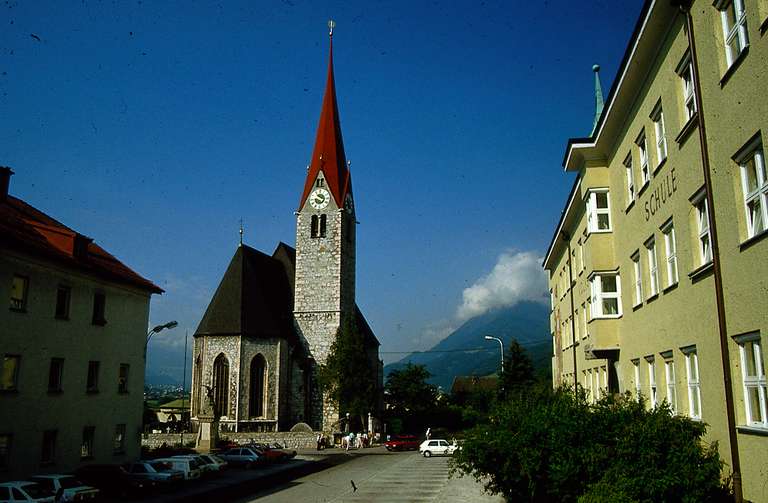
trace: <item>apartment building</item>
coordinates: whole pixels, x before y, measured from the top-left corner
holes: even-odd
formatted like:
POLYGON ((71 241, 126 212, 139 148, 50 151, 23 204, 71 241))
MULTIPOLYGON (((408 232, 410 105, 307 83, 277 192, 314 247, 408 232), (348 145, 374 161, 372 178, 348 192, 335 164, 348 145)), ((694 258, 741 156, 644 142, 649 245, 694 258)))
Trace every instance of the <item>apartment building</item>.
POLYGON ((87 463, 113 463, 134 460, 140 456, 140 436, 142 423, 145 352, 150 296, 162 290, 130 269, 91 240, 64 225, 8 192, 12 170, 0 166, 0 298, 6 304, 0 308, 0 480, 18 480, 37 473, 65 473, 87 463))
POLYGON ((606 392, 630 392, 646 396, 650 407, 666 400, 675 412, 709 424, 708 441, 717 441, 728 470, 739 473, 745 499, 768 502, 768 420, 764 347, 768 338, 768 175, 764 151, 768 138, 768 0, 697 0, 692 2, 646 1, 610 92, 590 137, 569 139, 563 167, 577 176, 544 260, 552 296, 553 384, 579 382, 595 400, 606 392))

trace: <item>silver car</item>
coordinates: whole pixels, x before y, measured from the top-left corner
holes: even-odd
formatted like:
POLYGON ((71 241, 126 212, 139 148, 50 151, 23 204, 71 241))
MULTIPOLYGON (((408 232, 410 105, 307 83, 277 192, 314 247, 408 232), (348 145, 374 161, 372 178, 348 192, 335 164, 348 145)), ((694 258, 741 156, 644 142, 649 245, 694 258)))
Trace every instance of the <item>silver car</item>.
POLYGON ((260 455, 253 449, 244 447, 242 448, 233 448, 218 454, 218 456, 233 466, 245 466, 247 469, 255 466, 263 461, 260 455))

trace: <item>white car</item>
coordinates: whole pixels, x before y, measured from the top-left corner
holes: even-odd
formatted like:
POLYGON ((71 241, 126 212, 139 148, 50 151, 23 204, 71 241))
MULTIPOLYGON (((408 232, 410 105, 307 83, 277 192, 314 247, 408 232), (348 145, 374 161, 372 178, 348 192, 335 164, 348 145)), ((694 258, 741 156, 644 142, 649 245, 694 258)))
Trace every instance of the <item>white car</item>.
POLYGON ((55 494, 34 482, 26 481, 14 481, 10 482, 0 483, 0 503, 30 502, 39 503, 54 503, 55 499, 55 494))
POLYGON ((71 475, 53 474, 31 476, 30 481, 35 482, 51 492, 55 495, 61 490, 62 492, 60 501, 72 502, 77 501, 86 501, 96 499, 99 494, 99 489, 87 485, 81 482, 71 475))
POLYGON ((426 440, 419 445, 419 452, 425 457, 430 457, 434 455, 452 455, 459 447, 455 444, 450 444, 447 440, 441 439, 432 439, 430 440, 426 440))

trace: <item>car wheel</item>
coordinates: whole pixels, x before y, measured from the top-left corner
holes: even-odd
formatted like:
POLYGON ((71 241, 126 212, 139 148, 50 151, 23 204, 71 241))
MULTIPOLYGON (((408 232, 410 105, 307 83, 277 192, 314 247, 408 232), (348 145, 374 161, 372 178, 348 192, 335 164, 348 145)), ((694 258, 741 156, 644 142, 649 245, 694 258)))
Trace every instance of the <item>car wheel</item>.
POLYGON ((423 456, 428 458, 432 456, 432 455, 431 451, 427 450, 423 452, 423 456))

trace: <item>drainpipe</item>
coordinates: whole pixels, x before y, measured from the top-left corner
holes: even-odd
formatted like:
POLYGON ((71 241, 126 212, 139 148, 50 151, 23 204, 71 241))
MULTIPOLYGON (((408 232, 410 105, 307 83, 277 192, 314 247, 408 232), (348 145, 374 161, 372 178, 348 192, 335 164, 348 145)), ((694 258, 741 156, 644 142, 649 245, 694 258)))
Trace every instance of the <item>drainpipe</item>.
POLYGON ((727 423, 732 462, 734 496, 737 503, 743 503, 738 438, 735 423, 735 414, 730 361, 721 265, 715 216, 715 208, 710 169, 710 165, 699 72, 699 68, 695 42, 693 21, 690 11, 690 0, 683 0, 678 4, 685 17, 688 40, 691 56, 693 78, 699 125, 699 138, 701 146, 701 156, 708 209, 709 224, 711 236, 713 257, 713 269, 720 344, 726 406, 727 423))
POLYGON ((570 243, 571 235, 566 231, 562 229, 561 234, 563 239, 567 244, 569 280, 570 306, 571 321, 572 347, 574 382, 574 390, 576 391, 578 385, 577 366, 577 357, 576 350, 577 340, 575 332, 574 300, 573 296, 573 292, 572 261, 571 245, 570 243))

